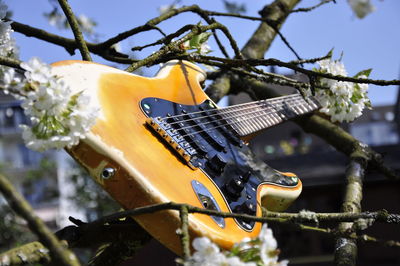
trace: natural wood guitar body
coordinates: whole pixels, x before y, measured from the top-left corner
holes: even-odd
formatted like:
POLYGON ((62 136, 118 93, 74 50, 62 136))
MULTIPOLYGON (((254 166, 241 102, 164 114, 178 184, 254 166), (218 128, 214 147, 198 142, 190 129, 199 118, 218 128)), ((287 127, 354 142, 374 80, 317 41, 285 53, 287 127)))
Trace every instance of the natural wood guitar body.
MULTIPOLYGON (((87 137, 76 146, 68 151, 74 158, 88 170, 93 178, 116 200, 126 209, 168 202, 186 203, 194 206, 203 207, 194 193, 191 183, 194 179, 205 185, 212 194, 223 212, 231 212, 223 196, 212 180, 200 169, 193 169, 178 159, 176 155, 145 126, 146 117, 139 104, 142 99, 148 97, 160 98, 186 105, 197 105, 208 99, 199 84, 204 78, 204 71, 189 62, 167 62, 155 78, 147 78, 127 73, 107 66, 81 61, 64 61, 53 64, 55 73, 66 81, 75 91, 88 90, 101 109, 100 115, 87 137), (111 179, 101 179, 102 170, 108 166, 117 170, 111 179)), ((251 231, 243 230, 234 219, 226 218, 224 228, 219 227, 208 215, 190 214, 190 237, 207 236, 223 248, 228 248, 245 237, 254 237, 258 235, 262 224, 257 223, 251 231)), ((164 211, 134 217, 136 221, 154 237, 178 254, 182 251, 177 231, 180 225, 179 213, 175 211, 164 211)), ((301 190, 301 182, 294 188, 279 187, 269 184, 259 186, 257 190, 258 202, 268 201, 268 194, 272 206, 282 204, 278 209, 285 207, 298 196, 301 190)), ((261 216, 261 208, 258 203, 256 215, 261 216)))

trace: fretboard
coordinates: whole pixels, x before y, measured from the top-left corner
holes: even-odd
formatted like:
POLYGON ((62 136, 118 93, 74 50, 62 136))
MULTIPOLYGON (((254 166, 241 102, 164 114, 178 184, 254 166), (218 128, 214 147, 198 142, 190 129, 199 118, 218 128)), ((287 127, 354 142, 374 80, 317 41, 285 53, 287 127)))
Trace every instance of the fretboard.
POLYGON ((313 97, 308 98, 307 101, 299 94, 293 94, 254 102, 236 105, 220 109, 219 112, 220 116, 241 136, 246 136, 275 125, 292 118, 311 112, 320 108, 321 107, 317 100, 313 97))

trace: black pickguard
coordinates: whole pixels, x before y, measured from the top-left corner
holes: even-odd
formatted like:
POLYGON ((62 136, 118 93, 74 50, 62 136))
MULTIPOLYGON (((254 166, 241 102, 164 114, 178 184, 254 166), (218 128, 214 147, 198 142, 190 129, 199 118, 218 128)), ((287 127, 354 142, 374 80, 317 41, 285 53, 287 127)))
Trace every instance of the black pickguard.
MULTIPOLYGON (((289 178, 281 174, 253 156, 248 146, 244 144, 236 133, 218 114, 216 107, 208 100, 199 105, 184 105, 157 98, 145 98, 140 103, 142 109, 147 116, 154 119, 156 125, 152 129, 157 130, 161 127, 164 135, 169 134, 164 141, 176 141, 170 147, 177 156, 193 168, 199 168, 211 178, 221 192, 231 211, 235 213, 243 213, 251 215, 256 215, 257 200, 256 196, 258 185, 266 183, 287 187, 295 187, 298 183, 298 178, 289 178), (183 157, 183 152, 189 156, 183 157)), ((254 226, 254 222, 236 219, 237 223, 245 230, 250 231, 254 226)))

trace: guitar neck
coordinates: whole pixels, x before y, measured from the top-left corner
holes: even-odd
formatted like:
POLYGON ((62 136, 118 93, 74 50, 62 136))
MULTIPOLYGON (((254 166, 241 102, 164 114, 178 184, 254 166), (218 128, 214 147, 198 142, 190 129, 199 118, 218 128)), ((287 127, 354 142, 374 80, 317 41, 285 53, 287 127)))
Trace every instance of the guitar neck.
POLYGON ((246 136, 267 128, 271 127, 289 119, 311 112, 320 108, 321 107, 318 101, 313 97, 311 97, 306 100, 299 94, 293 94, 254 102, 236 105, 220 109, 219 112, 220 116, 225 119, 230 126, 236 131, 239 136, 246 136))

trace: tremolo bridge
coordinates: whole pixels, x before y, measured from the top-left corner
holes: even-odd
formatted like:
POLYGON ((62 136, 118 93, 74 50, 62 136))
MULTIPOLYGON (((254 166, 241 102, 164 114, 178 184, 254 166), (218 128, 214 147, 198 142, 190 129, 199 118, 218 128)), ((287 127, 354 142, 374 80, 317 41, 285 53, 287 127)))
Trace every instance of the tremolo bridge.
MULTIPOLYGON (((165 117, 158 116, 156 117, 149 117, 146 122, 166 141, 170 147, 176 151, 185 162, 193 169, 198 168, 202 168, 207 161, 212 156, 212 163, 222 164, 223 160, 211 151, 222 152, 226 150, 226 139, 231 140, 235 145, 239 144, 242 145, 238 137, 233 132, 228 130, 229 124, 216 113, 215 108, 209 100, 202 104, 197 106, 185 106, 179 105, 175 106, 173 112, 167 113, 165 117), (180 110, 178 116, 176 110, 180 110)), ((164 101, 157 99, 158 105, 164 101)), ((150 106, 148 102, 145 106, 150 106)))

